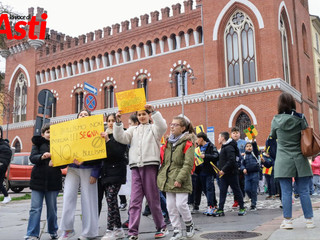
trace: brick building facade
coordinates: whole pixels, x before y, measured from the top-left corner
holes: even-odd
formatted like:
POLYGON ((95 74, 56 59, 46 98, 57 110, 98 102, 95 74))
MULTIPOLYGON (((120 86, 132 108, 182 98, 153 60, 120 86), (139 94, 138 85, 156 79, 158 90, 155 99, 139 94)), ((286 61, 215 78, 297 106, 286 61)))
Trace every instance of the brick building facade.
MULTIPOLYGON (((271 121, 277 110, 277 98, 282 91, 291 93, 297 101, 297 110, 304 113, 309 123, 318 131, 318 110, 314 79, 310 23, 307 0, 272 0, 268 1, 250 0, 223 0, 219 1, 203 0, 186 0, 182 5, 178 4, 142 16, 135 18, 76 37, 71 37, 53 30, 47 30, 51 37, 42 45, 35 41, 8 41, 7 44, 10 55, 6 58, 6 77, 5 82, 14 99, 11 103, 14 113, 10 118, 9 135, 10 143, 23 151, 30 151, 34 124, 38 109, 37 95, 42 88, 51 90, 56 100, 53 106, 51 122, 56 123, 73 119, 82 106, 85 94, 84 81, 98 88, 96 114, 108 114, 117 110, 115 98, 115 92, 141 87, 145 87, 147 101, 163 114, 168 123, 182 111, 182 99, 184 99, 184 112, 192 121, 194 125, 214 126, 216 144, 218 132, 229 130, 232 126, 237 125, 242 129, 252 124, 259 130, 258 143, 263 146, 269 133, 271 121)), ((44 10, 39 7, 35 13, 31 7, 28 12, 39 19, 44 10)))

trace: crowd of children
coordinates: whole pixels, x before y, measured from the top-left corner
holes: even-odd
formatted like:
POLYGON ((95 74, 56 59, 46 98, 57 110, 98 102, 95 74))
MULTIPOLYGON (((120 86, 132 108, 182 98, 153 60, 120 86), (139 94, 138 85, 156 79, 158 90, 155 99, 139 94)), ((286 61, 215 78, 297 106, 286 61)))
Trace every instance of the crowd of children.
MULTIPOLYGON (((100 213, 104 193, 108 205, 107 230, 102 240, 121 239, 125 237, 123 227, 128 226, 128 236, 124 239, 135 240, 139 239, 139 227, 142 210, 142 200, 145 196, 156 227, 155 239, 162 238, 169 234, 167 224, 171 222, 174 230, 170 240, 183 239, 181 217, 186 228, 186 238, 192 238, 196 232, 191 213, 198 212, 202 191, 207 199, 207 210, 203 213, 208 216, 220 217, 225 216, 224 208, 229 186, 232 190, 234 195, 234 207, 239 206, 238 216, 244 216, 247 210, 244 205, 245 193, 251 202, 250 211, 257 211, 257 196, 263 167, 268 189, 268 199, 274 199, 277 192, 273 169, 275 165, 277 143, 273 135, 267 139, 264 154, 260 153, 255 137, 250 141, 240 140, 240 130, 236 127, 232 128, 231 132, 220 132, 218 139, 220 150, 211 142, 205 133, 201 132, 196 135, 190 120, 184 116, 175 116, 169 125, 170 133, 166 140, 165 144, 161 146, 161 139, 167 131, 167 123, 159 111, 155 111, 151 105, 146 105, 145 110, 139 111, 129 119, 130 126, 126 130, 121 120, 121 112, 107 116, 107 129, 99 135, 104 138, 108 155, 107 158, 83 163, 76 160, 69 166, 64 189, 62 216, 59 229, 63 231, 59 240, 67 240, 76 234, 73 225, 79 186, 81 191, 82 223, 82 232, 79 240, 92 239, 98 236, 98 220, 100 213), (122 184, 128 183, 127 164, 131 175, 131 193, 128 213, 129 219, 122 225, 118 203, 118 194, 122 184), (195 146, 200 148, 200 157, 204 161, 195 167, 195 146), (220 190, 219 203, 216 197, 215 178, 220 190), (165 222, 164 216, 170 217, 165 222), (192 212, 189 205, 193 205, 192 212)), ((31 183, 32 194, 30 215, 26 239, 39 239, 39 229, 43 198, 46 200, 47 212, 48 231, 52 239, 58 239, 57 208, 57 196, 61 188, 61 167, 52 167, 50 148, 50 131, 49 126, 45 126, 42 130, 42 136, 34 136, 32 140, 33 144, 32 151, 30 158, 35 165, 32 172, 31 183)), ((320 194, 320 156, 316 156, 312 161, 313 181, 315 187, 314 194, 320 194)), ((83 110, 78 114, 78 118, 91 116, 89 111, 83 110)), ((291 226, 289 220, 285 223, 287 229, 291 226)), ((308 226, 312 227, 311 219, 308 226)))

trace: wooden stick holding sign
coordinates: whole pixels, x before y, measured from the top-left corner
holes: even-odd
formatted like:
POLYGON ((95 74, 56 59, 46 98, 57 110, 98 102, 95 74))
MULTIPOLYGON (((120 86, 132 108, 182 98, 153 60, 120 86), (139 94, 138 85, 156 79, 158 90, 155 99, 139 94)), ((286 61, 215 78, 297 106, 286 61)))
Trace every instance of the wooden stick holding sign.
POLYGON ((116 93, 116 98, 119 110, 121 114, 143 110, 145 109, 146 101, 144 88, 136 88, 138 89, 127 90, 129 91, 124 91, 116 93))
POLYGON ((80 162, 94 160, 104 158, 107 156, 106 150, 105 139, 100 136, 100 133, 104 131, 103 115, 96 115, 88 117, 81 118, 62 123, 57 124, 50 126, 50 148, 51 158, 54 166, 59 166, 68 164, 73 163, 74 159, 76 159, 80 162))

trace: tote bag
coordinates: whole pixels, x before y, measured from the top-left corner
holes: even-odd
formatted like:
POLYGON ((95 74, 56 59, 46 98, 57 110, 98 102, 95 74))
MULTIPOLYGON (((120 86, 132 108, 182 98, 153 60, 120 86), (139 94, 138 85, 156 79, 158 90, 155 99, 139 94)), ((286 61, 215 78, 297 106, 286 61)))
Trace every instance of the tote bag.
POLYGON ((314 132, 312 128, 308 127, 307 128, 301 131, 301 148, 302 154, 306 157, 310 157, 319 153, 320 151, 320 137, 314 132))

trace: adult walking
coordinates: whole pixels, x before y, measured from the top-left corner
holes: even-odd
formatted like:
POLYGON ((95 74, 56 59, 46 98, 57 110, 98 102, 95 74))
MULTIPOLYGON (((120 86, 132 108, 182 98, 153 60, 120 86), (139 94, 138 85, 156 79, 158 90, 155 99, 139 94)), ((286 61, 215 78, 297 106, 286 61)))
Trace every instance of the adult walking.
POLYGON ((0 127, 0 193, 1 191, 4 195, 4 200, 0 203, 7 203, 11 201, 11 197, 9 196, 7 191, 3 185, 3 181, 12 156, 12 152, 9 144, 7 140, 2 138, 3 134, 3 130, 1 126, 0 127))
POLYGON ((300 145, 301 131, 307 127, 307 123, 304 115, 296 112, 296 106, 294 98, 288 93, 283 93, 279 96, 278 103, 278 114, 274 116, 271 126, 271 137, 277 138, 278 142, 274 173, 274 177, 279 179, 282 193, 283 214, 284 219, 279 228, 288 229, 292 229, 292 179, 294 176, 297 186, 297 190, 301 200, 301 204, 305 219, 306 219, 306 228, 314 228, 312 206, 308 188, 309 182, 312 176, 312 171, 309 163, 306 157, 302 154, 300 145))

